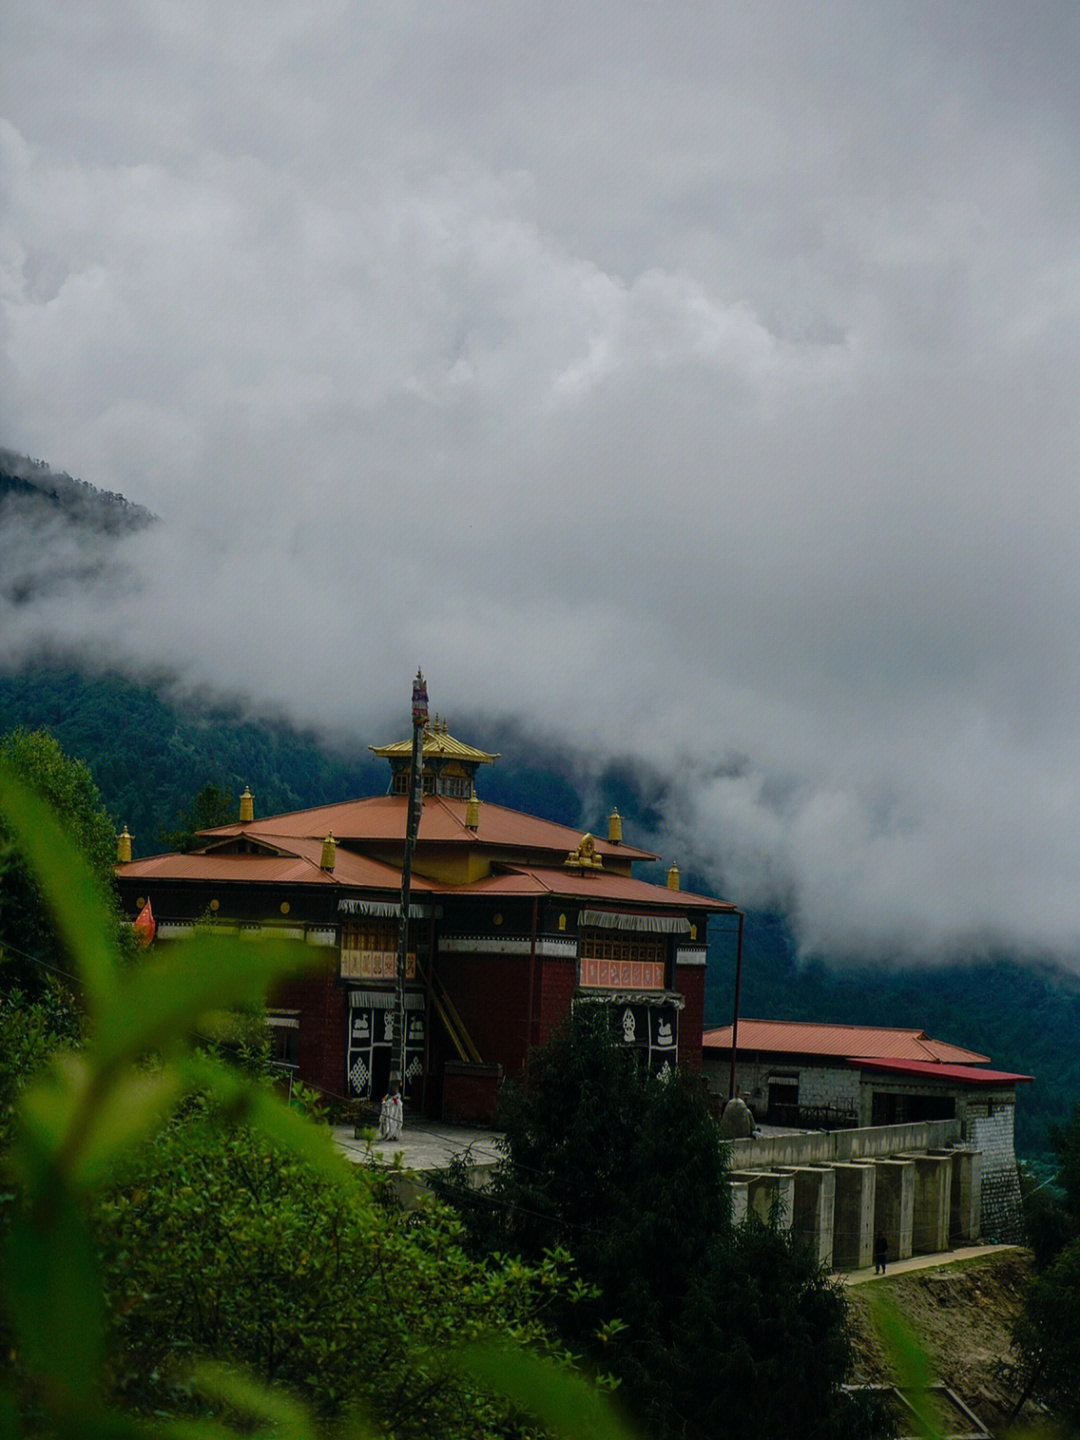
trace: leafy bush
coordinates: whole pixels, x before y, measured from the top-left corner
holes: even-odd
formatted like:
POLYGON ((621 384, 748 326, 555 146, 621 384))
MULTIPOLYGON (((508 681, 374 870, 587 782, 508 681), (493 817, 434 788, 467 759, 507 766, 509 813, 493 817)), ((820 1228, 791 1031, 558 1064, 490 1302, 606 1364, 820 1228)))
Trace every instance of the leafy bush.
POLYGON ((101 1196, 93 1209, 115 1339, 110 1367, 110 1389, 127 1404, 146 1414, 193 1405, 186 1377, 199 1355, 238 1365, 267 1385, 284 1383, 327 1419, 356 1404, 385 1431, 399 1437, 459 1435, 463 1415, 479 1434, 510 1432, 511 1410, 462 1375, 452 1356, 457 1346, 495 1333, 554 1352, 540 1318, 568 1289, 563 1267, 549 1257, 535 1267, 505 1262, 485 1266, 468 1258, 459 1245, 460 1222, 439 1203, 410 1214, 393 1202, 386 1177, 371 1169, 355 1172, 350 1193, 328 1183, 299 1159, 272 1147, 248 1126, 221 1128, 203 1102, 164 1129, 130 1165, 131 1173, 101 1196))

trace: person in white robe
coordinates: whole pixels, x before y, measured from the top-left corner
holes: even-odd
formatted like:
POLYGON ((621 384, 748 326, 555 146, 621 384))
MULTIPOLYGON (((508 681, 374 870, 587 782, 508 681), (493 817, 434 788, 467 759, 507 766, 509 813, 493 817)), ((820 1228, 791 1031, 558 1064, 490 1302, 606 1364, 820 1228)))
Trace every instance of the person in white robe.
POLYGON ((399 1092, 395 1090, 385 1096, 382 1102, 380 1110, 379 1138, 387 1140, 397 1140, 401 1134, 403 1114, 402 1100, 399 1092))

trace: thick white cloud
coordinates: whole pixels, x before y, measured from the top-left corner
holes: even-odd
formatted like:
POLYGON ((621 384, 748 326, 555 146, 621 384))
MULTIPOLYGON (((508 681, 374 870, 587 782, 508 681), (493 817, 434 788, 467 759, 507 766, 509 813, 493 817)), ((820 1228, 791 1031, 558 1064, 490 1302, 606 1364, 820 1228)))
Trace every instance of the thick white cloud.
POLYGON ((1075 7, 818 4, 608 6, 594 14, 531 4, 343 4, 179 5, 22 7, 6 26, 2 238, 4 442, 154 508, 168 523, 128 547, 137 582, 78 606, 60 594, 6 618, 9 660, 57 639, 105 663, 156 664, 358 739, 392 722, 415 664, 425 665, 439 710, 513 716, 597 759, 634 755, 671 771, 671 843, 748 903, 785 899, 808 949, 931 956, 999 940, 1074 951, 1080 796, 1076 383, 1080 298, 1075 7))

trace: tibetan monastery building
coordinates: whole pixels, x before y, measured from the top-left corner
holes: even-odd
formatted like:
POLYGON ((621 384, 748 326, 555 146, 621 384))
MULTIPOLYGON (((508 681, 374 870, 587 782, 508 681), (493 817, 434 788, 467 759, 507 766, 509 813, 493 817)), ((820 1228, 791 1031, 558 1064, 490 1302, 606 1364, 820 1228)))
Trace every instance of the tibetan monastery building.
MULTIPOLYGON (((480 767, 499 758, 458 741, 438 719, 423 732, 422 811, 412 863, 410 921, 405 983, 406 1098, 430 1117, 492 1121, 500 1080, 523 1075, 530 1050, 542 1044, 575 1003, 603 1003, 616 1009, 619 1032, 649 1067, 701 1066, 707 927, 710 916, 735 910, 731 905, 681 891, 674 866, 665 887, 634 877, 634 866, 658 857, 623 843, 617 812, 604 839, 475 799, 475 779, 480 767)), ((412 742, 371 748, 391 766, 385 795, 256 820, 252 796, 243 795, 238 822, 204 832, 195 851, 120 863, 117 872, 123 907, 133 920, 150 901, 159 944, 181 938, 201 922, 247 934, 270 933, 317 948, 320 963, 279 991, 269 1014, 279 1058, 303 1080, 338 1098, 376 1099, 386 1092, 396 1054, 398 932, 412 742)))

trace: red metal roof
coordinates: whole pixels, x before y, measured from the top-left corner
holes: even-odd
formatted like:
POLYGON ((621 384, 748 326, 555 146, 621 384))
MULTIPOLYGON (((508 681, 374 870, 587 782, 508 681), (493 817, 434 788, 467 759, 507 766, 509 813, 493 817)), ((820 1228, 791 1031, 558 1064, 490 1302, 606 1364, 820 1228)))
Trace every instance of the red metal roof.
MULTIPOLYGON (((989 1057, 930 1038, 922 1030, 747 1019, 739 1018, 738 1051, 762 1051, 774 1054, 832 1056, 848 1059, 888 1058, 903 1061, 968 1064, 986 1062, 989 1057)), ((730 1051, 732 1026, 707 1030, 703 1036, 704 1048, 730 1051)))
MULTIPOLYGON (((478 829, 474 831, 464 825, 467 801, 438 796, 424 796, 418 843, 447 843, 552 852, 564 855, 579 845, 584 831, 492 804, 480 804, 478 829)), ((243 834, 288 837, 304 836, 321 841, 330 830, 340 842, 404 843, 406 796, 382 795, 273 816, 244 825, 238 823, 201 832, 205 839, 243 834)), ((615 845, 597 834, 595 847, 599 853, 634 860, 656 860, 655 854, 623 844, 615 845)))
POLYGON ((1033 1076, 987 1069, 982 1067, 958 1064, 942 1064, 920 1061, 849 1059, 848 1063, 856 1068, 891 1073, 959 1081, 970 1084, 996 1085, 1032 1082, 1033 1076))
POLYGON ((567 896, 576 900, 593 898, 601 902, 684 910, 732 911, 736 908, 730 903, 682 891, 676 891, 632 877, 602 871, 583 873, 573 869, 515 866, 503 872, 469 884, 444 887, 454 893, 531 895, 544 894, 567 896))

